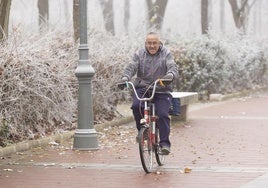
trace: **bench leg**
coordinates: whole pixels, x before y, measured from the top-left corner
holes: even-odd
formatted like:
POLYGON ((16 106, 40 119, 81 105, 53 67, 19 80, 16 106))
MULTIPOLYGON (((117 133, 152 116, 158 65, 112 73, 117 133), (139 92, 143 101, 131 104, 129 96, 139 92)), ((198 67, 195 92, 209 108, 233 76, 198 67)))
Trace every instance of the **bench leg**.
POLYGON ((178 116, 172 116, 171 118, 172 122, 183 121, 187 121, 188 107, 188 105, 182 105, 184 106, 180 106, 180 115, 178 116))

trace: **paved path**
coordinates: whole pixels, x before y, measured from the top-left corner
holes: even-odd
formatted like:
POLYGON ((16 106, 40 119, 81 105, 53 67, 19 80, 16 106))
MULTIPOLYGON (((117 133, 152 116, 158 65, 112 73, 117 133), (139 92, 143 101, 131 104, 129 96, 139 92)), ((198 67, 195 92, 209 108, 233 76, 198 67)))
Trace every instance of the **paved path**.
POLYGON ((53 142, 46 148, 37 148, 5 157, 0 160, 0 187, 7 188, 25 187, 29 188, 34 187, 44 188, 73 187, 160 187, 173 188, 177 187, 192 188, 268 188, 268 93, 263 92, 255 96, 230 100, 223 102, 209 103, 191 107, 188 123, 173 124, 171 137, 172 145, 172 152, 166 159, 166 164, 162 167, 158 167, 154 173, 145 174, 141 166, 138 151, 138 146, 135 142, 136 133, 133 122, 116 127, 109 127, 103 130, 99 135, 100 149, 96 151, 72 151, 72 139, 58 144, 53 142), (190 173, 183 173, 186 168, 190 169, 190 173))

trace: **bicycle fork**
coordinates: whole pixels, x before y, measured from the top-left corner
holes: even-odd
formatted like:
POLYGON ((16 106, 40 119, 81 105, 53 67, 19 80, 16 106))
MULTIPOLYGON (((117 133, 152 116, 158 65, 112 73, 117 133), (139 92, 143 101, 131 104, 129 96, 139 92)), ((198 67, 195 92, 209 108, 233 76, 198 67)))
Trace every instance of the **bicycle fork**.
POLYGON ((145 101, 144 106, 144 118, 141 119, 140 122, 144 127, 148 127, 149 132, 148 136, 150 137, 151 143, 153 145, 155 144, 156 140, 155 141, 156 127, 156 119, 155 108, 155 104, 153 103, 151 103, 149 107, 147 101, 145 101))

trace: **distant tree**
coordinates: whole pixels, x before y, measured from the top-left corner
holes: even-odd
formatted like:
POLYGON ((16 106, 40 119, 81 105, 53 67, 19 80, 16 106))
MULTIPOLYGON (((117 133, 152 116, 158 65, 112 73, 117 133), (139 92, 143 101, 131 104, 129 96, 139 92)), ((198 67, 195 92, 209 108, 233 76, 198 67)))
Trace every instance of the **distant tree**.
POLYGON ((69 11, 69 5, 68 1, 63 1, 64 13, 65 21, 67 24, 70 19, 70 15, 68 9, 69 11))
POLYGON ((3 40, 3 39, 8 37, 8 31, 9 19, 11 3, 11 0, 0 0, 0 41, 3 40))
POLYGON ((128 34, 129 23, 130 15, 130 0, 125 0, 124 15, 124 23, 125 33, 128 34))
POLYGON ((168 0, 155 0, 153 3, 153 0, 146 0, 147 6, 148 18, 149 22, 149 26, 150 28, 154 28, 158 30, 161 30, 164 18, 165 13, 168 0))
POLYGON ((38 0, 38 4, 39 18, 39 28, 40 32, 43 32, 48 30, 48 26, 49 14, 49 4, 48 0, 38 0))
POLYGON ((105 28, 107 32, 111 33, 113 35, 115 34, 114 23, 114 19, 113 4, 113 0, 100 0, 100 2, 101 6, 104 19, 105 28))
POLYGON ((201 0, 201 20, 202 34, 207 34, 208 32, 208 0, 201 0))
POLYGON ((79 31, 80 33, 79 28, 79 24, 80 26, 79 19, 79 0, 73 0, 73 25, 74 35, 74 39, 75 43, 79 38, 79 34, 80 36, 79 31))
POLYGON ((262 20, 263 8, 264 6, 263 1, 258 1, 256 5, 256 7, 254 11, 253 22, 253 30, 255 34, 261 34, 262 28, 262 20))
POLYGON ((225 0, 220 0, 220 28, 223 33, 225 30, 225 0))
POLYGON ((246 28, 250 11, 250 9, 256 1, 257 0, 253 0, 251 5, 249 5, 249 0, 241 0, 240 2, 240 6, 238 5, 238 1, 236 0, 229 0, 229 4, 230 3, 233 15, 234 23, 235 21, 235 26, 239 29, 240 29, 244 32, 246 32, 246 28))

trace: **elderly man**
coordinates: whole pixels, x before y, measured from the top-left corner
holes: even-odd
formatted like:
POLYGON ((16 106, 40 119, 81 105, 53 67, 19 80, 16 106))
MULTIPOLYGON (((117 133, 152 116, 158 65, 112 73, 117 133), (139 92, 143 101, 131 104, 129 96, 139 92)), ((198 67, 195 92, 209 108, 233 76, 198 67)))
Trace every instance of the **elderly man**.
MULTIPOLYGON (((145 41, 145 48, 138 50, 134 55, 132 60, 126 67, 122 76, 121 80, 122 82, 129 81, 136 74, 136 78, 134 84, 137 90, 138 95, 142 96, 146 95, 145 92, 149 85, 158 79, 161 78, 174 80, 178 75, 178 70, 177 66, 174 61, 173 57, 170 51, 161 43, 160 38, 158 34, 154 32, 151 32, 147 34, 145 41)), ((169 110, 171 103, 172 97, 170 93, 171 91, 171 86, 167 86, 165 87, 161 87, 157 89, 153 100, 155 104, 156 109, 156 113, 158 117, 158 121, 160 133, 160 142, 161 150, 162 154, 168 155, 170 152, 170 147, 171 145, 169 137, 170 133, 170 125, 169 110)), ((143 107, 139 100, 133 94, 133 102, 131 107, 136 123, 137 129, 140 130, 141 126, 140 121, 142 117, 142 109, 143 107)))

